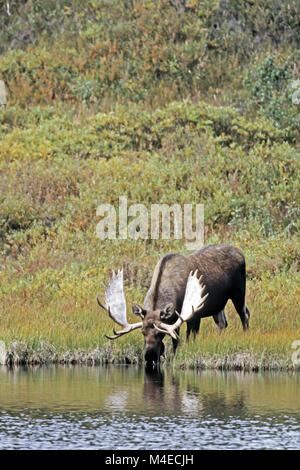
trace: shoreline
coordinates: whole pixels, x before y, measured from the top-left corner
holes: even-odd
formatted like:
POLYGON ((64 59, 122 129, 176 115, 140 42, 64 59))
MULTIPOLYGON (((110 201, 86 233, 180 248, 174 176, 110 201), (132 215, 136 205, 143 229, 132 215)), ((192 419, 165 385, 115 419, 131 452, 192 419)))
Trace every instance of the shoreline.
MULTIPOLYGON (((15 341, 9 345, 7 349, 3 349, 0 355, 0 365, 9 367, 20 366, 67 365, 92 366, 115 365, 137 365, 141 366, 145 365, 143 357, 143 351, 133 351, 129 349, 125 350, 120 353, 116 353, 109 347, 96 348, 91 350, 77 349, 73 350, 57 351, 54 345, 46 344, 42 344, 39 348, 35 349, 23 342, 15 341)), ((252 353, 248 351, 241 352, 218 354, 202 354, 198 356, 186 354, 184 358, 180 355, 174 357, 169 355, 161 361, 162 365, 172 366, 176 369, 187 370, 210 370, 233 371, 245 371, 250 372, 273 371, 295 372, 300 371, 300 365, 293 364, 291 358, 280 355, 252 353)))

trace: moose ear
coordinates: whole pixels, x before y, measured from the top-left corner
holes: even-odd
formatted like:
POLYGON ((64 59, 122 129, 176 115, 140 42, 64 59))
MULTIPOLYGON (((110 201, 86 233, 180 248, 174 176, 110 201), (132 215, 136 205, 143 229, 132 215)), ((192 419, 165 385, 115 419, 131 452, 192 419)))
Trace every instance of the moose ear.
POLYGON ((132 305, 132 310, 134 314, 138 316, 142 319, 144 319, 144 318, 146 314, 146 310, 142 309, 138 304, 134 303, 132 305))
POLYGON ((174 307, 173 303, 168 303, 170 304, 167 304, 163 311, 160 312, 160 319, 163 320, 167 320, 171 318, 173 316, 174 312, 174 307))

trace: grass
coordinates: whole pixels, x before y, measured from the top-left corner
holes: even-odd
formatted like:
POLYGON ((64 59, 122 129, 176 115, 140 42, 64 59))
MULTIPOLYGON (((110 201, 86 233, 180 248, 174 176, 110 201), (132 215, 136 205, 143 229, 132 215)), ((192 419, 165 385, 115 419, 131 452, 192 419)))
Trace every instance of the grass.
MULTIPOLYGON (((117 363, 141 363, 143 354, 143 339, 140 331, 134 332, 112 343, 104 338, 104 333, 110 333, 113 325, 104 313, 96 306, 95 296, 100 279, 97 270, 90 270, 89 276, 85 270, 81 276, 86 278, 86 288, 82 279, 77 275, 64 281, 56 296, 47 292, 47 281, 53 286, 53 278, 44 279, 42 283, 32 295, 24 285, 23 290, 12 296, 11 301, 7 298, 1 309, 1 337, 9 347, 8 362, 26 362, 117 363), (76 286, 80 286, 85 293, 76 291, 76 286), (74 290, 70 296, 71 286, 74 290)), ((211 318, 202 320, 200 334, 187 344, 184 339, 184 326, 181 333, 182 339, 175 358, 172 359, 170 339, 166 339, 167 349, 166 361, 176 366, 197 368, 209 367, 258 370, 259 369, 292 369, 292 342, 299 337, 300 325, 298 306, 293 297, 284 297, 281 292, 292 291, 299 296, 299 286, 291 274, 281 273, 270 279, 248 280, 248 304, 251 311, 250 331, 243 333, 239 318, 230 302, 227 307, 228 327, 225 332, 217 332, 211 318)), ((141 302, 146 290, 133 286, 141 274, 137 274, 126 287, 128 306, 134 300, 141 302)), ((29 278, 28 287, 33 282, 29 278)), ((131 313, 131 321, 135 320, 131 313)))
POLYGON ((0 28, 0 78, 6 82, 9 105, 0 109, 0 340, 5 341, 7 363, 69 362, 74 363, 140 363, 143 359, 143 339, 139 330, 112 343, 103 337, 114 325, 96 305, 96 296, 112 270, 123 266, 128 309, 133 300, 142 303, 156 262, 165 253, 186 251, 184 240, 101 240, 96 237, 97 208, 102 202, 118 207, 119 196, 127 196, 128 204, 143 203, 149 211, 152 203, 205 204, 205 243, 229 243, 240 247, 247 258, 247 301, 251 314, 249 333, 244 334, 238 317, 229 301, 227 311, 229 326, 223 333, 217 332, 212 319, 203 319, 198 337, 186 344, 183 331, 176 357, 172 357, 169 338, 165 362, 177 368, 294 369, 292 342, 300 339, 299 290, 299 106, 292 101, 293 85, 299 78, 298 2, 292 0, 274 8, 273 2, 233 2, 224 9, 221 2, 195 2, 181 15, 167 2, 110 2, 109 9, 106 2, 47 2, 24 2, 19 7, 11 1, 11 16, 0 28), (237 12, 242 27, 227 28, 237 12), (25 32, 30 27, 29 44, 18 41, 19 36, 25 32), (254 29, 260 40, 252 39, 254 29), (50 29, 46 19, 52 17, 50 29))

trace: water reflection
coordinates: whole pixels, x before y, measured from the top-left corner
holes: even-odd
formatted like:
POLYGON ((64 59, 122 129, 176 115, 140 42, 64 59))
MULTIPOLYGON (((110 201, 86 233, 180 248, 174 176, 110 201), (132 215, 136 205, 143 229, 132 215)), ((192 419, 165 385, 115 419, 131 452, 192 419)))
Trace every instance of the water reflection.
POLYGON ((234 448, 300 448, 299 430, 300 418, 299 374, 270 373, 266 374, 236 373, 224 373, 216 371, 173 371, 169 369, 146 370, 131 366, 98 368, 94 367, 59 367, 13 368, 0 367, 0 448, 142 448, 147 441, 147 448, 161 449, 234 448))
POLYGON ((300 402, 299 387, 299 375, 278 374, 256 374, 237 372, 203 371, 197 372, 186 371, 182 372, 175 372, 159 370, 145 371, 143 400, 143 405, 149 412, 153 411, 171 414, 191 414, 195 415, 204 414, 212 416, 241 416, 255 410, 262 413, 288 411, 298 413, 300 402))
POLYGON ((165 381, 165 372, 161 369, 156 369, 152 370, 145 370, 144 385, 144 392, 143 394, 145 398, 144 403, 145 410, 149 413, 159 414, 162 413, 166 413, 170 414, 179 412, 181 408, 181 396, 179 382, 175 375, 171 374, 165 381))

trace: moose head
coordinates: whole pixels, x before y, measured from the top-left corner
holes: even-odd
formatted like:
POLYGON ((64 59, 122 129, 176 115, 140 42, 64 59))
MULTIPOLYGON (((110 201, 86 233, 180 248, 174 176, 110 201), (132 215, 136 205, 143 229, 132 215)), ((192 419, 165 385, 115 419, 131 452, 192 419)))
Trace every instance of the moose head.
POLYGON ((108 312, 109 317, 123 329, 117 331, 113 328, 113 336, 105 335, 108 339, 113 340, 140 328, 144 336, 145 344, 145 358, 146 364, 156 365, 159 361, 164 352, 164 346, 163 339, 167 333, 173 340, 174 352, 179 339, 178 330, 182 324, 192 319, 194 315, 200 311, 204 305, 205 300, 208 294, 203 296, 203 292, 206 288, 201 282, 202 275, 199 280, 197 276, 197 271, 189 273, 181 313, 179 314, 172 303, 167 303, 163 309, 153 310, 147 310, 141 307, 137 304, 133 302, 132 309, 133 313, 141 319, 136 323, 128 323, 127 319, 126 302, 123 285, 123 270, 119 270, 116 274, 114 270, 109 285, 104 285, 105 289, 104 303, 97 297, 98 305, 108 312))

